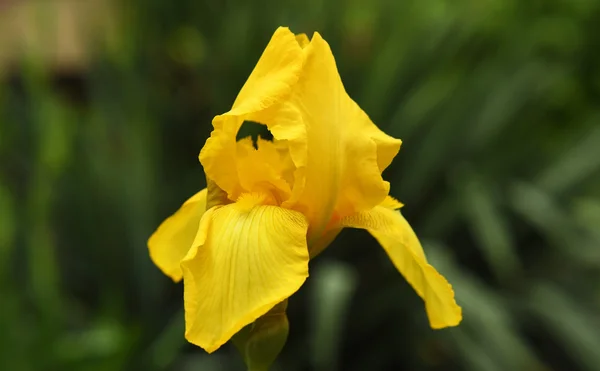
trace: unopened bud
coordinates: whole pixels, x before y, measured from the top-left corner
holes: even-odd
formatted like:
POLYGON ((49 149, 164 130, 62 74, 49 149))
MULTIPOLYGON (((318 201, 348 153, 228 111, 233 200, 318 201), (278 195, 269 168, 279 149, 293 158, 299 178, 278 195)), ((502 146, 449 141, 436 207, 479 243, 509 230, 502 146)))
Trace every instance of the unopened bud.
POLYGON ((277 305, 266 314, 258 319, 253 323, 247 326, 234 336, 232 340, 240 352, 249 371, 268 371, 283 348, 287 340, 289 329, 289 324, 285 310, 287 307, 287 299, 285 301, 277 305))

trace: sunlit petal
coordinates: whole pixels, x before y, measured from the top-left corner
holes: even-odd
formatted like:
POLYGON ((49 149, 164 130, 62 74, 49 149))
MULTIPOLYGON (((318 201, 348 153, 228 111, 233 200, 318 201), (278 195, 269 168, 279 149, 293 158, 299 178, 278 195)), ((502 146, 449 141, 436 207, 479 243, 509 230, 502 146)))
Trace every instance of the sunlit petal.
POLYGON ((186 323, 186 339, 210 352, 216 350, 242 328, 267 312, 275 305, 287 298, 300 288, 308 275, 308 252, 306 242, 307 221, 302 214, 271 205, 256 205, 263 199, 259 196, 249 195, 241 197, 239 202, 209 210, 204 217, 193 247, 183 261, 186 323))
POLYGON ((237 171, 241 187, 248 192, 260 192, 269 194, 278 204, 290 197, 292 183, 285 177, 289 171, 289 156, 286 152, 278 150, 273 142, 264 140, 259 138, 256 144, 258 148, 255 148, 251 137, 247 137, 237 142, 237 155, 236 159, 237 171))
POLYGON ((289 98, 272 107, 271 119, 265 121, 275 138, 288 141, 290 155, 296 167, 295 180, 291 198, 282 205, 302 211, 310 221, 309 237, 319 238, 334 214, 341 216, 372 208, 384 200, 389 190, 389 184, 382 179, 381 172, 391 161, 399 149, 400 141, 392 138, 381 132, 351 98, 346 93, 337 69, 333 55, 327 42, 316 32, 309 44, 304 47, 305 60, 301 75, 289 98))
POLYGON ((235 200, 241 193, 249 191, 242 188, 235 166, 237 153, 236 136, 245 119, 265 124, 263 112, 289 96, 292 88, 299 78, 303 62, 302 50, 294 35, 289 29, 281 27, 274 34, 249 78, 241 90, 231 110, 224 114, 217 116, 212 120, 214 129, 202 150, 199 157, 208 178, 213 179, 220 188, 227 192, 231 200, 235 200))
POLYGON ((349 227, 367 229, 379 242, 389 256, 393 263, 424 301, 431 327, 435 329, 458 325, 462 319, 462 312, 460 307, 456 304, 452 288, 445 278, 434 269, 427 261, 421 245, 411 227, 399 212, 386 207, 379 206, 370 211, 362 212, 342 220, 343 225, 349 227))
POLYGON ((303 48, 310 43, 310 41, 307 35, 303 33, 296 35, 296 39, 300 46, 303 48))
POLYGON ((389 191, 389 184, 382 179, 381 172, 389 165, 399 149, 401 142, 384 134, 346 93, 337 69, 334 57, 326 41, 316 32, 310 41, 306 35, 293 35, 288 29, 280 28, 276 32, 239 95, 231 111, 216 117, 213 121, 214 130, 199 156, 208 176, 212 179, 234 200, 243 192, 265 191, 265 187, 276 189, 282 206, 303 212, 310 222, 309 237, 319 238, 334 215, 343 216, 374 207, 383 201, 389 191), (235 144, 235 137, 244 120, 257 122, 268 126, 276 141, 286 146, 294 166, 293 177, 283 175, 258 160, 250 173, 247 156, 239 153, 244 148, 235 144), (291 186, 290 194, 283 180, 291 186), (237 164, 233 168, 223 164, 237 164))
POLYGON ((203 189, 185 202, 178 211, 163 222, 149 239, 148 244, 151 259, 163 272, 175 281, 181 280, 182 274, 180 263, 191 247, 198 230, 201 218, 206 208, 207 190, 203 189))

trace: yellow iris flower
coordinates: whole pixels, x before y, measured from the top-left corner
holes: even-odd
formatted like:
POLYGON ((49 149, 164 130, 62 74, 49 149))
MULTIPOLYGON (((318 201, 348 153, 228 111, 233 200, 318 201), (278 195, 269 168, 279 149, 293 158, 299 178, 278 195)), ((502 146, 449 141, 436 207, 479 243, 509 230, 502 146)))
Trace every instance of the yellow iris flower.
POLYGON ((425 302, 425 308, 432 328, 455 326, 462 320, 461 308, 456 304, 451 286, 427 261, 421 245, 410 226, 398 210, 402 205, 389 195, 389 183, 383 180, 381 174, 399 151, 401 141, 384 134, 345 92, 329 44, 316 32, 311 41, 304 34, 294 35, 288 28, 278 28, 274 34, 249 78, 241 90, 230 111, 212 119, 214 130, 199 155, 210 186, 188 199, 177 212, 163 222, 149 240, 150 255, 155 264, 175 281, 184 280, 186 339, 209 352, 215 351, 235 334, 296 292, 308 277, 309 260, 327 246, 344 227, 366 229, 377 239, 396 267, 425 302), (273 141, 258 139, 255 148, 250 137, 236 142, 236 134, 245 120, 265 124, 274 137, 273 141))

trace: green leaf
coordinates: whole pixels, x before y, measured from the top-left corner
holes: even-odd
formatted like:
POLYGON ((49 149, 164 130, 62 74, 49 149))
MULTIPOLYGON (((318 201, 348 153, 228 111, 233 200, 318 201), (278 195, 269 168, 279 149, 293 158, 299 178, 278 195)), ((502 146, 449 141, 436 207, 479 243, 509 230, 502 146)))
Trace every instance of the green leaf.
POLYGON ((338 261, 325 261, 316 268, 311 278, 313 287, 311 304, 311 327, 310 356, 314 369, 318 371, 334 371, 339 369, 340 350, 343 337, 343 330, 350 300, 356 288, 357 282, 356 274, 353 269, 346 264, 338 261))
POLYGON ((560 193, 565 192, 587 180, 592 174, 597 173, 600 168, 600 127, 597 122, 600 122, 600 114, 590 115, 588 120, 590 129, 577 144, 568 150, 563 154, 559 154, 557 161, 546 168, 537 176, 536 183, 542 188, 552 193, 560 193))
POLYGON ((459 189, 465 215, 473 234, 488 263, 498 278, 505 282, 512 280, 515 276, 520 274, 520 266, 516 249, 512 240, 512 235, 509 229, 504 215, 498 205, 498 191, 492 187, 491 182, 483 179, 474 172, 464 172, 457 177, 461 179, 459 189))
POLYGON ((593 371, 597 370, 600 363, 600 336, 598 330, 600 324, 596 315, 590 313, 578 304, 578 299, 569 295, 557 288, 543 282, 532 283, 527 303, 533 315, 539 320, 546 324, 556 340, 562 344, 575 362, 582 366, 586 370, 593 371))

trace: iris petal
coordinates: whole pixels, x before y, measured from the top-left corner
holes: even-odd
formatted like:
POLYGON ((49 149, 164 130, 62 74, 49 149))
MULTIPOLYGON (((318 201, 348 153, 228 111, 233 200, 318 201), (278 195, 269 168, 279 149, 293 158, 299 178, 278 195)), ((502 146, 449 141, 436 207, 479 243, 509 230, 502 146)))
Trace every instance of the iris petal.
POLYGON ((458 325, 462 319, 462 310, 455 302, 453 289, 445 278, 434 269, 427 261, 421 245, 409 224, 399 212, 386 207, 379 206, 370 211, 362 212, 342 220, 342 224, 347 227, 367 229, 379 242, 390 258, 395 266, 411 285, 417 293, 424 301, 431 327, 435 329, 458 325))
POLYGON ((278 203, 288 198, 291 193, 291 184, 286 178, 286 173, 289 172, 288 167, 289 155, 284 151, 279 151, 273 142, 258 138, 257 143, 258 148, 254 148, 251 137, 247 137, 237 142, 237 149, 236 165, 241 187, 248 192, 262 192, 270 194, 273 199, 278 203))
POLYGON ((200 158, 208 177, 214 180, 228 195, 230 200, 236 200, 241 193, 257 191, 248 187, 265 184, 280 190, 281 206, 302 212, 310 223, 309 240, 318 239, 332 219, 372 208, 384 200, 389 190, 389 184, 382 179, 381 172, 389 165, 399 149, 401 142, 381 132, 345 91, 328 43, 316 32, 310 41, 305 35, 295 35, 285 28, 280 28, 275 33, 230 111, 213 119, 214 130, 201 153, 200 158), (242 148, 235 143, 235 137, 244 120, 266 124, 276 140, 282 145, 287 145, 290 158, 294 165, 293 180, 255 161, 252 169, 238 153, 242 148), (292 184, 291 193, 286 189, 283 179, 292 184))
POLYGON ((271 119, 266 122, 274 137, 288 142, 291 157, 296 167, 294 187, 290 199, 283 203, 284 207, 294 208, 305 214, 310 222, 309 242, 319 238, 333 217, 339 217, 372 208, 384 200, 389 190, 389 184, 382 179, 381 174, 399 150, 400 141, 390 137, 380 131, 354 101, 346 93, 336 66, 335 60, 328 43, 316 32, 309 44, 304 46, 305 60, 300 78, 293 88, 289 98, 272 107, 271 119))
POLYGON ((249 191, 243 188, 235 165, 237 161, 237 153, 236 136, 241 126, 245 120, 265 124, 265 111, 288 96, 299 77, 303 63, 302 50, 293 33, 289 29, 281 27, 275 32, 249 78, 241 90, 231 110, 214 118, 212 122, 214 129, 202 150, 199 157, 208 178, 214 180, 217 185, 228 194, 229 200, 236 200, 241 193, 249 191))
POLYGON ((203 189, 185 202, 178 211, 164 221, 153 234, 149 239, 148 244, 151 259, 162 271, 176 282, 180 281, 182 277, 182 272, 180 266, 180 262, 184 258, 191 247, 198 230, 201 218, 204 213, 206 208, 207 190, 203 189))
POLYGON ((241 202, 211 209, 204 216, 193 247, 183 261, 186 328, 186 339, 210 352, 216 350, 242 328, 266 313, 274 306, 290 296, 299 289, 308 275, 308 252, 306 242, 307 221, 302 214, 275 206, 256 205, 262 198, 250 195, 241 197, 241 202))

